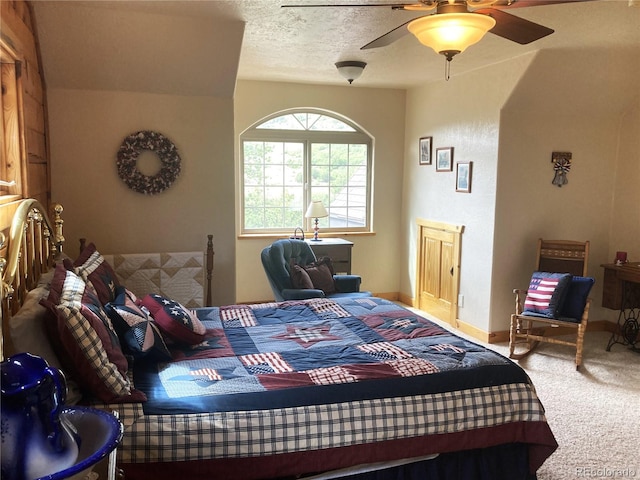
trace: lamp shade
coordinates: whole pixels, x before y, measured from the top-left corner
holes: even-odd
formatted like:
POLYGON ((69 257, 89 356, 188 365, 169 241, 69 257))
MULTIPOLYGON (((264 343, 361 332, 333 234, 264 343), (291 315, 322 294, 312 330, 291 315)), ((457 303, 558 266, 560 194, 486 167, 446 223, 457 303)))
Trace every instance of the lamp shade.
POLYGON ((445 55, 449 59, 454 55, 462 52, 468 47, 478 42, 491 29, 495 26, 496 22, 492 17, 486 15, 473 13, 443 13, 422 17, 410 22, 407 27, 412 34, 416 36, 422 44, 431 48, 436 52, 445 55))
POLYGON ((306 218, 318 218, 327 217, 328 213, 321 201, 312 201, 309 205, 305 215, 306 218))
POLYGON ((366 62, 356 61, 342 61, 335 64, 335 65, 340 75, 344 77, 350 84, 356 79, 360 77, 363 71, 366 66, 366 62))

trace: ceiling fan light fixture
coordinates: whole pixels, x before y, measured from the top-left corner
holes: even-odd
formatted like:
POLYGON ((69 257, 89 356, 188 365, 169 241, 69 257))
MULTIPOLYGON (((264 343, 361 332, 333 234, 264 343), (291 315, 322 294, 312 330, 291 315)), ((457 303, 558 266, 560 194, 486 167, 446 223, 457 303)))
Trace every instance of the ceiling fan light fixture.
POLYGON ((481 40, 485 34, 495 26, 496 22, 491 16, 474 13, 441 13, 419 18, 409 23, 407 28, 422 44, 431 48, 437 53, 445 55, 449 61, 455 55, 462 52, 467 48, 481 40))
POLYGON ((365 62, 357 61, 343 61, 335 63, 336 67, 341 76, 345 78, 351 84, 355 80, 360 77, 363 71, 367 64, 365 62))

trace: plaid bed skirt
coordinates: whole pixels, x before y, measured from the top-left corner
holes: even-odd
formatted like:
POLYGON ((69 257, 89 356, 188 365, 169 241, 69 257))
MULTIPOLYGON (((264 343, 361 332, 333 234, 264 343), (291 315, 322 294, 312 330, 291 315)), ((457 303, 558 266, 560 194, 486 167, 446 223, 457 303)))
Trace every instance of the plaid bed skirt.
POLYGON ((124 436, 118 451, 118 463, 178 462, 209 459, 256 457, 373 443, 427 436, 468 432, 511 423, 530 422, 546 422, 543 407, 529 384, 508 384, 489 387, 427 395, 367 400, 321 405, 313 405, 265 410, 168 415, 144 415, 142 404, 122 404, 102 405, 104 409, 117 411, 124 426, 124 436))

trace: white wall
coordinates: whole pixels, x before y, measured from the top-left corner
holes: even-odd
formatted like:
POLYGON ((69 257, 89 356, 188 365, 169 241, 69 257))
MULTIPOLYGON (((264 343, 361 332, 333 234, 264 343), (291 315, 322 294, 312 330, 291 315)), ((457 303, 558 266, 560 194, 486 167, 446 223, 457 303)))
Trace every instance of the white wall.
POLYGON ((615 171, 615 178, 612 214, 610 218, 610 239, 607 260, 612 261, 615 257, 616 251, 627 251, 629 261, 640 261, 640 200, 638 194, 640 190, 640 93, 636 99, 623 114, 620 119, 619 128, 619 141, 617 149, 618 162, 615 171))
MULTIPOLYGON (((362 288, 378 293, 397 293, 400 268, 398 252, 400 247, 401 229, 400 220, 403 156, 405 91, 359 88, 355 85, 340 87, 248 81, 239 81, 236 87, 235 106, 235 131, 236 137, 254 123, 271 114, 288 108, 309 107, 325 109, 348 117, 374 137, 374 235, 361 235, 341 236, 353 242, 352 273, 362 275, 362 288)), ((263 247, 273 242, 273 237, 239 238, 237 245, 237 266, 236 289, 238 302, 248 302, 274 299, 260 261, 260 252, 263 247)), ((240 200, 236 199, 236 209, 239 213, 240 200)))
POLYGON ((593 301, 589 320, 615 320, 617 314, 601 307, 603 270, 599 265, 613 261, 616 249, 629 249, 639 260, 638 213, 640 202, 640 191, 637 187, 640 163, 637 134, 637 108, 630 108, 638 103, 637 79, 640 72, 640 53, 636 50, 612 51, 594 49, 545 51, 538 54, 502 111, 494 258, 494 270, 489 331, 506 330, 513 307, 512 288, 526 288, 534 265, 536 238, 587 240, 591 242, 588 274, 597 280, 591 294, 593 301), (572 152, 572 163, 567 185, 558 187, 551 184, 554 174, 551 161, 552 151, 572 152), (611 220, 614 214, 631 219, 629 229, 621 231, 611 220), (630 122, 631 130, 622 122, 625 118, 630 122))
POLYGON ((628 250, 631 260, 639 260, 640 162, 637 78, 640 74, 640 54, 635 47, 614 52, 605 50, 551 50, 532 54, 408 92, 405 146, 405 166, 403 196, 403 252, 400 288, 403 294, 415 297, 417 229, 416 217, 463 225, 460 293, 464 295, 464 307, 459 309, 458 319, 485 332, 506 331, 513 308, 513 288, 526 288, 533 268, 537 238, 589 239, 591 243, 589 274, 596 277, 591 320, 615 320, 616 313, 599 307, 602 291, 602 263, 610 263, 616 250, 628 250), (455 146, 454 161, 473 161, 472 193, 464 194, 454 192, 455 173, 436 172, 434 166, 417 166, 418 138, 433 135, 434 149, 440 146, 455 146), (559 188, 553 184, 552 151, 570 151, 574 156, 568 184, 559 188))
POLYGON ((48 89, 48 97, 52 175, 52 201, 63 204, 67 251, 72 257, 77 255, 78 238, 85 237, 94 242, 103 253, 126 253, 206 250, 207 234, 214 234, 215 262, 213 298, 215 304, 229 304, 235 301, 235 238, 234 211, 229 206, 234 194, 233 175, 233 101, 229 98, 201 97, 101 91, 48 89), (139 130, 153 130, 164 134, 176 145, 182 161, 182 172, 172 187, 157 195, 147 196, 130 190, 117 175, 116 156, 119 146, 125 137, 139 130))
MULTIPOLYGON (((409 91, 407 97, 407 113, 405 141, 405 166, 403 190, 403 209, 402 228, 404 232, 400 289, 403 294, 415 299, 416 280, 417 232, 416 220, 420 218, 464 225, 461 248, 460 294, 464 295, 464 307, 459 309, 458 319, 486 331, 489 323, 497 166, 500 129, 500 110, 531 59, 529 55, 517 60, 438 83, 409 91), (423 136, 433 136, 433 155, 438 147, 454 147, 454 162, 473 161, 471 194, 455 192, 455 164, 453 172, 437 172, 434 165, 418 166, 418 139, 423 136)), ((451 67, 455 72, 455 58, 451 67)))

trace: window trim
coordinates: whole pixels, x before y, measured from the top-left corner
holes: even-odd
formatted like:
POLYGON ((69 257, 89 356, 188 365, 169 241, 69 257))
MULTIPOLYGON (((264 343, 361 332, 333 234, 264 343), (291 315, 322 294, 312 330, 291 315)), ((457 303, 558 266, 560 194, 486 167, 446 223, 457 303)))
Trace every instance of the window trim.
MULTIPOLYGON (((280 228, 274 229, 245 229, 244 192, 244 142, 256 141, 303 142, 305 150, 305 159, 310 158, 311 144, 316 143, 349 144, 367 144, 367 180, 365 226, 361 227, 325 227, 320 230, 325 233, 329 232, 337 234, 373 234, 373 196, 374 138, 365 130, 352 120, 335 112, 316 108, 294 108, 276 112, 264 117, 247 128, 239 136, 239 150, 238 201, 239 206, 238 237, 275 236, 292 233, 287 229, 280 228), (330 131, 273 129, 269 128, 261 129, 257 127, 279 116, 306 113, 324 115, 345 123, 357 131, 330 131)), ((313 233, 313 219, 304 218, 302 227, 306 235, 313 233)), ((309 186, 304 186, 304 197, 307 205, 312 199, 308 198, 309 186)), ((309 167, 309 162, 304 162, 305 176, 309 167)))

